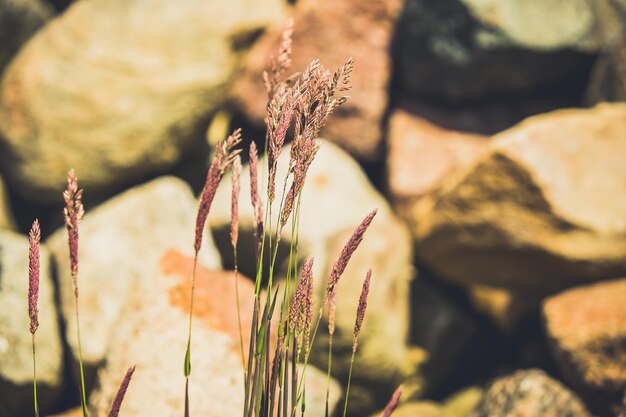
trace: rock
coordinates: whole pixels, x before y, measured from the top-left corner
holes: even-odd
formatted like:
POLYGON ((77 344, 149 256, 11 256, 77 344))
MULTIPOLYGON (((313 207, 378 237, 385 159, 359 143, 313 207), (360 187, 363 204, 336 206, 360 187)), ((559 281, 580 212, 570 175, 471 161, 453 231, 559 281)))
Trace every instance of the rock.
POLYGON ((415 201, 427 194, 438 189, 446 179, 454 172, 467 166, 473 161, 485 150, 488 143, 486 136, 446 129, 422 117, 417 116, 404 109, 396 109, 391 115, 389 125, 387 157, 387 174, 388 188, 397 210, 401 213, 405 213, 415 201))
POLYGON ((75 407, 71 409, 63 412, 59 414, 55 414, 48 417, 81 417, 83 416, 82 409, 81 407, 75 407))
POLYGON ((401 85, 414 94, 427 95, 454 101, 478 99, 491 95, 526 94, 540 91, 544 94, 556 85, 570 88, 579 84, 581 94, 595 53, 601 52, 620 40, 624 26, 623 13, 626 5, 604 0, 577 0, 564 3, 558 0, 534 0, 521 2, 513 0, 446 0, 433 3, 427 0, 409 0, 406 4, 398 25, 398 68, 401 85))
POLYGON ((617 408, 626 394, 626 303, 626 277, 618 280, 602 282, 569 290, 549 298, 545 301, 543 310, 546 328, 554 355, 564 376, 583 396, 596 412, 604 415, 613 407, 617 408))
POLYGON ((485 316, 502 332, 506 334, 512 334, 519 323, 533 313, 539 311, 542 297, 532 293, 515 292, 504 288, 494 287, 483 285, 474 285, 469 287, 468 291, 469 299, 474 309, 485 316))
MULTIPOLYGON (((29 331, 30 321, 28 313, 28 259, 29 243, 27 237, 5 230, 0 230, 0 309, 0 389, 0 417, 23 417, 32 415, 33 405, 33 376, 32 339, 29 331)), ((63 351, 58 323, 58 317, 54 299, 54 292, 50 266, 50 255, 46 246, 40 245, 40 289, 38 303, 39 319, 39 327, 36 333, 36 348, 38 403, 41 411, 45 413, 53 407, 63 388, 63 351)))
MULTIPOLYGON (((161 275, 160 262, 165 253, 174 250, 189 256, 193 255, 193 245, 195 222, 198 205, 188 185, 172 177, 162 177, 141 186, 133 188, 107 201, 93 210, 86 212, 85 217, 79 228, 79 301, 83 358, 89 380, 93 381, 96 368, 102 364, 112 343, 115 329, 118 325, 126 305, 143 296, 137 289, 150 283, 161 275)), ((61 228, 49 238, 48 244, 53 254, 58 273, 63 316, 66 324, 66 337, 74 358, 77 358, 77 343, 74 310, 73 284, 70 275, 66 228, 61 228)), ((200 264, 213 269, 219 268, 221 261, 213 245, 211 236, 206 234, 200 256, 200 264)))
POLYGON ((443 404, 444 409, 450 417, 467 417, 468 415, 475 407, 483 397, 484 393, 482 388, 475 386, 471 386, 461 390, 446 398, 443 404))
POLYGON ((578 283, 626 274, 626 199, 621 197, 626 187, 626 168, 621 157, 626 151, 623 133, 626 128, 626 104, 608 104, 585 110, 562 110, 530 118, 513 128, 496 135, 489 147, 489 151, 459 177, 451 179, 433 196, 420 202, 411 215, 417 255, 422 262, 442 277, 465 286, 478 284, 504 288, 514 291, 544 295, 578 283))
MULTIPOLYGON (((292 72, 303 71, 313 59, 318 59, 326 68, 334 69, 341 65, 351 56, 356 59, 352 80, 351 99, 337 111, 324 131, 324 137, 340 146, 354 156, 362 160, 372 161, 380 158, 383 138, 382 127, 388 102, 388 92, 392 70, 390 51, 395 24, 401 8, 401 0, 385 0, 373 2, 361 2, 357 0, 324 1, 304 0, 298 1, 293 11, 294 23, 292 72)), ((282 24, 267 31, 251 51, 243 75, 238 78, 234 86, 234 96, 240 110, 250 119, 259 125, 263 124, 267 99, 261 76, 269 61, 268 56, 276 54, 279 36, 283 29, 282 24)))
MULTIPOLYGON (((194 260, 173 250, 163 254, 160 263, 160 273, 148 281, 139 282, 136 290, 140 297, 134 297, 127 306, 125 318, 115 329, 106 365, 100 370, 98 387, 90 399, 93 417, 107 416, 111 402, 127 368, 133 364, 137 367, 122 408, 124 414, 132 416, 179 415, 184 407, 184 380, 182 368, 186 345, 189 308, 190 277, 194 260)), ((210 417, 242 414, 244 393, 235 297, 233 272, 213 271, 200 267, 196 277, 196 307, 194 313, 192 349, 192 371, 189 384, 190 414, 210 417)), ((239 274, 242 327, 249 330, 251 324, 254 295, 254 283, 239 274)), ((326 377, 310 367, 307 372, 308 401, 319 402, 325 398, 326 377)), ((334 380, 330 405, 332 411, 339 397, 337 384, 334 380)), ((314 405, 312 415, 319 417, 323 416, 323 406, 314 405)), ((244 337, 244 346, 248 346, 249 337, 244 337)))
POLYGON ((238 66, 240 43, 253 32, 276 20, 282 20, 281 1, 235 0, 225 8, 221 3, 187 0, 174 4, 165 0, 159 2, 140 0, 97 0, 74 3, 63 15, 52 21, 22 50, 4 76, 0 90, 0 144, 5 150, 0 155, 7 181, 31 200, 58 202, 58 191, 64 188, 66 173, 70 167, 82 174, 82 184, 94 194, 119 188, 174 165, 193 141, 201 138, 208 118, 225 100, 229 86, 238 66))
POLYGON ((53 10, 46 2, 38 0, 0 0, 0 75, 12 58, 18 51, 23 44, 37 32, 53 15, 53 10))
POLYGON ((11 210, 9 203, 8 197, 2 177, 0 177, 0 229, 15 229, 15 222, 11 210))
MULTIPOLYGON (((409 312, 409 281, 412 275, 410 238, 404 225, 397 220, 386 201, 372 186, 356 162, 336 146, 323 140, 320 149, 308 173, 301 201, 298 257, 303 258, 315 257, 314 277, 316 301, 321 300, 331 268, 347 239, 369 211, 375 208, 379 210, 361 245, 354 255, 339 283, 337 302, 337 330, 334 341, 335 346, 334 373, 341 381, 345 380, 346 365, 351 350, 354 321, 358 299, 367 268, 372 267, 373 271, 367 314, 359 339, 359 350, 355 364, 353 387, 350 396, 357 392, 359 383, 369 384, 369 390, 362 402, 354 400, 350 404, 363 406, 366 413, 384 405, 391 394, 390 389, 406 378, 417 378, 417 361, 414 350, 408 346, 409 312)), ((230 221, 230 177, 225 177, 223 185, 218 191, 208 220, 221 253, 226 257, 231 253, 229 233, 230 221)), ((244 266, 244 259, 254 259, 253 250, 249 250, 250 256, 243 251, 243 241, 252 234, 252 214, 249 189, 249 169, 245 166, 241 178, 240 222, 242 247, 240 269, 250 275, 254 274, 254 266, 244 266)), ((326 369, 326 325, 322 322, 310 360, 322 369, 326 369)), ((282 190, 289 156, 288 147, 280 155, 276 190, 282 190)), ((285 227, 283 241, 290 242, 290 227, 285 227)), ((261 159, 260 168, 266 162, 261 159)))
POLYGON ((568 389, 559 382, 551 378, 539 369, 534 368, 527 370, 520 370, 510 375, 498 378, 490 384, 483 398, 473 411, 468 417, 532 417, 536 416, 549 417, 559 417, 563 416, 578 417, 591 417, 583 403, 568 389))
MULTIPOLYGON (((399 405, 393 413, 392 417, 453 417, 449 414, 448 414, 440 404, 430 401, 418 401, 414 402, 409 402, 399 405)), ((372 415, 372 417, 381 417, 382 411, 372 415)))

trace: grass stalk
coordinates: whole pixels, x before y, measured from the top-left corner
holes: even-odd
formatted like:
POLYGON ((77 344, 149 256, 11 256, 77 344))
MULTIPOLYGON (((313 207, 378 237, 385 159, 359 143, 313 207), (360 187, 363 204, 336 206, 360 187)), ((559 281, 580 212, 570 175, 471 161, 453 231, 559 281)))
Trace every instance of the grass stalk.
POLYGON ((35 417, 39 417, 38 397, 37 392, 37 380, 36 363, 35 340, 35 336, 36 335, 32 334, 32 346, 33 368, 33 395, 34 409, 35 417))

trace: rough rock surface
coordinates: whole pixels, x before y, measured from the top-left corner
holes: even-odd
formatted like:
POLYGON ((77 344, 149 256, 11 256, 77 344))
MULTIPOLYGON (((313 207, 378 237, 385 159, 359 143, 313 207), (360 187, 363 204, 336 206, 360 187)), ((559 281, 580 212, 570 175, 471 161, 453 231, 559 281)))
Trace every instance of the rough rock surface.
POLYGON ((425 195, 438 189, 453 172, 467 166, 481 154, 486 149, 488 142, 487 137, 483 135, 468 133, 446 129, 424 118, 415 115, 404 109, 396 109, 390 116, 387 149, 387 174, 388 188, 398 211, 404 212, 417 200, 425 195))
MULTIPOLYGON (((142 297, 135 297, 127 306, 125 317, 116 328, 112 337, 113 342, 105 365, 99 373, 99 386, 90 399, 94 417, 106 416, 119 384, 129 365, 138 366, 123 405, 123 413, 134 416, 175 416, 180 414, 184 403, 183 392, 185 381, 181 370, 185 354, 189 308, 190 277, 194 260, 173 250, 163 254, 160 263, 161 273, 149 282, 144 281, 135 289, 142 297)), ((238 415, 242 413, 244 396, 242 367, 233 280, 236 276, 231 272, 213 271, 200 267, 197 272, 192 345, 190 388, 190 414, 208 416, 238 415)), ((239 274, 239 285, 242 325, 245 330, 251 325, 254 294, 254 283, 239 274)), ((326 376, 310 367, 307 372, 307 403, 324 403, 326 376)), ((332 381, 330 405, 332 411, 339 398, 340 391, 336 382, 332 381)), ((315 417, 323 417, 323 407, 306 408, 315 417)), ((250 340, 244 340, 245 347, 250 340)))
POLYGON ((2 177, 0 177, 0 229, 14 229, 15 225, 12 213, 9 204, 8 196, 6 190, 2 177))
POLYGON ((623 14, 626 7, 623 3, 604 0, 579 0, 564 2, 557 0, 446 0, 435 2, 424 0, 408 0, 405 6, 398 28, 398 66, 402 85, 417 94, 427 94, 451 100, 468 100, 495 94, 524 93, 567 80, 578 79, 582 82, 592 63, 592 54, 602 51, 620 40, 624 25, 623 14))
POLYGON ((42 26, 53 16, 53 10, 45 1, 35 0, 0 0, 0 75, 12 58, 18 51, 23 44, 42 26))
MULTIPOLYGON (((83 221, 79 226, 79 301, 83 358, 92 380, 95 368, 101 364, 110 345, 114 344, 112 337, 126 304, 143 295, 137 291, 138 285, 145 285, 162 275, 159 264, 164 253, 172 249, 189 256, 193 255, 193 245, 195 221, 198 205, 188 185, 181 180, 171 177, 162 177, 144 185, 133 188, 107 201, 92 211, 87 211, 83 221)), ((57 266, 63 315, 66 325, 66 337, 75 359, 77 354, 76 329, 74 319, 74 303, 73 288, 70 271, 66 229, 62 228, 53 234, 47 241, 57 266)), ((206 235, 200 255, 200 264, 213 269, 219 268, 221 261, 209 235, 206 235)))
MULTIPOLYGON (((32 341, 29 329, 30 321, 28 313, 28 259, 29 243, 27 237, 6 230, 0 232, 0 320, 0 417, 23 417, 32 415, 33 387, 32 341)), ((50 266, 50 255, 45 245, 40 245, 40 291, 38 300, 39 326, 36 336, 37 373, 39 406, 44 413, 54 405, 63 387, 63 351, 58 323, 58 314, 54 299, 54 292, 50 266)))
POLYGON ((225 99, 229 84, 238 66, 240 41, 282 16, 280 0, 234 0, 227 3, 187 0, 175 3, 165 0, 97 0, 76 3, 36 35, 20 53, 5 74, 0 89, 0 159, 8 181, 29 198, 39 201, 58 201, 58 190, 63 189, 67 170, 74 167, 82 176, 83 184, 94 194, 162 171, 176 163, 193 140, 203 137, 201 130, 208 118, 225 99))
POLYGON ((495 324, 498 329, 504 333, 509 334, 513 333, 517 324, 532 313, 539 311, 542 299, 541 295, 531 293, 515 292, 502 288, 483 285, 473 285, 468 288, 468 293, 469 299, 475 310, 484 315, 495 324))
POLYGON ((565 291, 546 300, 543 309, 547 332, 555 356, 563 374, 568 380, 600 414, 606 414, 611 407, 619 407, 626 393, 626 278, 602 282, 565 291))
MULTIPOLYGON (((356 0, 301 0, 296 3, 293 13, 294 23, 292 72, 303 71, 313 59, 319 59, 322 64, 333 70, 343 63, 351 56, 356 59, 352 80, 353 89, 349 93, 351 99, 337 111, 323 132, 325 138, 339 145, 359 159, 372 160, 380 158, 383 136, 382 125, 387 105, 387 98, 392 69, 390 52, 395 23, 401 8, 401 0, 386 0, 371 2, 363 2, 356 0)), ((280 25, 267 31, 251 51, 243 75, 236 80, 234 88, 235 99, 244 114, 259 125, 263 123, 267 99, 261 76, 268 64, 268 56, 276 54, 279 36, 284 26, 280 25)))
MULTIPOLYGON (((377 408, 373 400, 383 405, 391 394, 388 390, 404 378, 416 375, 416 361, 408 345, 409 281, 412 275, 410 238, 405 227, 394 216, 387 202, 372 186, 358 165, 348 154, 329 142, 322 141, 320 149, 308 173, 301 204, 298 255, 302 258, 315 257, 314 279, 317 301, 321 299, 332 266, 348 238, 369 211, 378 207, 378 212, 360 247, 355 253, 339 284, 337 302, 337 331, 334 343, 338 348, 336 358, 333 362, 339 375, 346 369, 339 369, 340 364, 347 362, 351 347, 355 313, 362 284, 367 269, 372 266, 373 272, 368 311, 359 340, 359 352, 356 360, 359 365, 355 367, 355 384, 359 385, 359 380, 380 385, 384 388, 363 397, 363 402, 351 401, 352 405, 363 405, 367 413, 377 408)), ((230 178, 226 177, 216 196, 209 222, 223 255, 231 252, 228 234, 230 222, 230 178)), ((240 221, 242 241, 253 232, 249 187, 249 168, 245 166, 241 179, 240 221)), ((289 155, 288 148, 280 155, 276 190, 282 190, 282 180, 285 176, 289 155)), ((325 352, 325 330, 318 332, 319 352, 325 352)), ((324 370, 325 354, 321 353, 314 360, 324 370)), ((283 241, 288 242, 290 238, 290 227, 285 227, 283 241)), ((246 267, 242 260, 240 266, 243 271, 246 267)), ((263 166, 265 160, 260 160, 259 167, 263 166)))
POLYGON ((417 254, 420 260, 442 277, 464 285, 482 284, 544 295, 577 283, 619 276, 626 273, 626 200, 618 198, 626 188, 626 166, 623 162, 626 146, 623 136, 626 126, 626 104, 607 104, 584 110, 562 110, 530 118, 515 127, 495 136, 487 153, 459 178, 450 179, 434 196, 422 201, 412 212, 417 254))
POLYGON ((551 378, 539 369, 517 371, 511 375, 498 378, 490 384, 483 398, 468 417, 561 417, 565 416, 576 417, 591 417, 583 403, 567 388, 559 382, 551 378))

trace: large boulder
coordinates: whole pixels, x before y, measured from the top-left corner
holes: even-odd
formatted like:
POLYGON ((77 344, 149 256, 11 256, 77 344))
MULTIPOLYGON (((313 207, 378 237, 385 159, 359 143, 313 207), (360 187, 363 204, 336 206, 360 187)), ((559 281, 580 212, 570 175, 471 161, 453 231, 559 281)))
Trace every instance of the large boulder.
POLYGON ((15 224, 9 203, 8 194, 7 196, 6 188, 2 179, 0 176, 0 229, 15 229, 15 224))
POLYGON ((626 391, 626 278, 588 285, 569 290, 549 298, 544 302, 543 310, 547 332, 555 358, 568 382, 582 394, 598 413, 605 415, 613 408, 613 413, 617 414, 617 408, 621 405, 626 391))
MULTIPOLYGON (((385 0, 373 2, 364 2, 357 0, 302 0, 297 2, 292 12, 294 19, 292 71, 303 71, 312 59, 319 59, 324 66, 331 69, 343 64, 350 57, 355 57, 355 67, 351 78, 352 90, 348 93, 352 98, 337 111, 323 133, 325 138, 337 144, 359 159, 371 161, 380 158, 384 134, 383 126, 388 103, 388 93, 392 72, 391 45, 397 18, 400 12, 402 2, 398 0, 385 0)), ((249 118, 260 125, 264 121, 267 99, 261 76, 268 64, 270 55, 275 55, 279 37, 284 26, 280 25, 267 31, 250 52, 244 72, 234 85, 234 96, 239 108, 249 118)))
POLYGON ((28 198, 39 201, 56 201, 68 169, 75 168, 82 176, 82 183, 94 193, 132 182, 171 167, 201 134, 209 117, 225 100, 230 82, 238 66, 240 51, 251 34, 282 16, 280 0, 235 0, 227 3, 186 0, 180 2, 136 0, 96 0, 75 3, 36 35, 20 53, 5 73, 0 90, 0 160, 8 181, 28 198))
POLYGON ((457 101, 474 99, 496 94, 524 94, 562 83, 579 84, 579 94, 584 88, 585 77, 593 61, 593 54, 602 52, 621 40, 624 23, 623 14, 626 9, 624 3, 605 0, 578 0, 565 2, 558 0, 446 0, 434 2, 426 0, 408 0, 398 27, 398 68, 402 85, 414 93, 457 101))
POLYGON ((489 142, 487 136, 448 129, 414 113, 410 109, 398 108, 391 112, 387 144, 387 185, 395 207, 401 213, 407 213, 412 205, 422 197, 438 189, 451 174, 471 164, 486 148, 489 142))
MULTIPOLYGON (((327 141, 321 141, 321 147, 307 175, 307 182, 302 193, 298 237, 299 247, 298 256, 304 258, 315 257, 314 278, 316 300, 322 300, 331 267, 339 255, 344 244, 357 226, 371 209, 378 208, 378 212, 362 242, 340 280, 337 298, 337 332, 335 336, 336 358, 333 362, 335 374, 343 381, 351 349, 355 314, 359 295, 367 268, 372 267, 373 273, 367 314, 360 337, 351 397, 359 392, 359 383, 370 387, 362 401, 351 401, 351 406, 363 406, 363 412, 371 411, 384 404, 391 394, 390 389, 406 378, 417 378, 416 367, 422 360, 408 344, 409 320, 409 284, 412 274, 410 237, 406 228, 394 215, 385 198, 374 189, 357 163, 344 151, 327 141), (371 386, 381 387, 372 391, 371 386)), ((224 184, 217 193, 209 222, 221 251, 225 256, 232 252, 228 233, 230 225, 230 177, 225 177, 224 184)), ((249 168, 245 166, 241 179, 240 221, 242 242, 253 233, 253 213, 250 202, 249 181, 249 168)), ((318 333, 311 360, 325 370, 327 331, 323 322, 318 333)), ((282 152, 278 161, 277 190, 282 190, 289 159, 289 147, 282 152)), ((254 260, 254 251, 247 255, 240 254, 241 269, 248 268, 248 275, 254 274, 255 268, 245 265, 245 259, 254 260)), ((289 242, 292 238, 289 224, 283 231, 283 242, 289 242)), ((263 158, 258 166, 266 164, 263 158)), ((276 215, 276 207, 271 214, 276 215)))
POLYGON ((0 0, 0 75, 12 58, 19 50, 21 46, 43 26, 53 15, 53 10, 44 0, 0 0))
MULTIPOLYGON (((135 297, 126 305, 125 317, 114 330, 106 364, 99 372, 98 387, 89 400, 94 417, 106 417, 118 386, 128 366, 136 366, 136 370, 124 401, 123 414, 135 416, 178 416, 184 409, 184 386, 183 365, 185 354, 189 314, 190 277, 194 260, 174 250, 161 255, 159 274, 149 281, 138 282, 135 291, 142 296, 135 297)), ((189 383, 190 415, 218 416, 242 414, 244 399, 244 383, 238 331, 236 294, 234 284, 235 275, 231 272, 213 271, 201 267, 197 270, 192 345, 192 370, 189 383)), ((325 395, 326 377, 313 368, 307 368, 307 405, 312 404, 307 410, 313 417, 323 417, 325 395)), ((248 346, 254 299, 254 283, 239 274, 239 292, 242 326, 244 330, 244 346, 248 346)), ((340 392, 335 381, 331 381, 332 385, 330 404, 331 413, 338 401, 340 392)))
MULTIPOLYGON (((30 321, 28 311, 29 262, 28 258, 29 246, 28 238, 10 231, 0 230, 0 318, 0 417, 23 417, 32 415, 33 405, 33 371, 32 342, 29 326, 30 321)), ((39 326, 36 335, 37 383, 39 407, 43 413, 55 406, 63 387, 63 351, 58 320, 58 314, 54 298, 54 284, 52 278, 50 264, 50 254, 45 245, 40 245, 40 277, 38 307, 39 326)))
MULTIPOLYGON (((124 192, 85 214, 84 220, 79 226, 79 301, 83 358, 89 381, 93 381, 95 370, 104 362, 109 347, 115 344, 113 335, 127 304, 144 295, 136 289, 149 284, 162 275, 160 264, 162 256, 169 251, 175 250, 188 256, 192 256, 195 221, 198 206, 190 187, 181 180, 171 177, 163 177, 124 192)), ((58 272, 62 312, 66 326, 66 337, 74 359, 78 357, 75 319, 73 286, 70 274, 69 254, 66 228, 61 228, 46 241, 52 251, 58 272)), ((199 261, 201 265, 215 269, 220 268, 221 262, 210 235, 205 234, 199 261)))
POLYGON ((417 254, 420 260, 446 279, 464 285, 482 284, 530 293, 544 295, 578 283, 626 274, 626 200, 623 196, 626 188, 626 166, 621 158, 626 152, 626 142, 623 137, 626 126, 626 104, 612 104, 585 110, 562 110, 530 118, 515 127, 495 136, 487 153, 459 176, 450 180, 434 195, 420 203, 412 213, 417 254))
POLYGON ((489 385, 482 399, 468 417, 560 417, 564 416, 577 417, 591 417, 581 400, 574 395, 567 387, 552 378, 539 369, 531 369, 527 370, 520 370, 512 374, 498 378, 489 385))

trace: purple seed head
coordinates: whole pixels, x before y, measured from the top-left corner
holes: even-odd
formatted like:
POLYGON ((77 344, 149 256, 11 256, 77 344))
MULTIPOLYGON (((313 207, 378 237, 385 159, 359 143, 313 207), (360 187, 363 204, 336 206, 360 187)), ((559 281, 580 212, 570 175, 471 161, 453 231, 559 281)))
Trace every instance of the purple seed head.
POLYGON ((224 141, 219 142, 216 148, 211 164, 207 173, 207 177, 201 194, 199 207, 196 220, 194 248, 196 255, 201 247, 203 230, 214 198, 218 187, 224 174, 230 167, 233 163, 240 150, 234 148, 241 142, 241 129, 237 129, 224 141))
POLYGON ((38 318, 38 304, 40 273, 40 243, 41 235, 39 221, 36 219, 33 223, 29 235, 29 279, 28 302, 28 306, 30 321, 30 331, 32 335, 34 335, 39 325, 38 318))
POLYGON ((372 271, 370 268, 367 272, 366 277, 363 284, 362 291, 360 297, 356 315, 355 325, 354 326, 353 353, 355 353, 357 348, 357 344, 358 336, 360 332, 364 319, 367 306, 367 299, 369 290, 372 271))
POLYGON ((327 290, 327 294, 330 294, 336 285, 339 279, 343 273, 351 257, 356 250, 363 239, 365 233, 370 224, 377 212, 376 208, 366 216, 361 223, 355 230, 353 234, 343 248, 339 257, 334 265, 329 278, 327 290))
POLYGON ((401 396, 403 392, 403 387, 401 384, 394 392, 391 398, 387 404, 381 416, 382 417, 390 417, 395 409, 396 409, 399 403, 401 396))
POLYGON ((79 238, 78 225, 81 221, 84 215, 84 208, 82 202, 83 189, 78 189, 78 184, 74 169, 71 169, 68 173, 67 181, 68 185, 63 194, 65 203, 64 212, 65 225, 68 232, 68 241, 70 256, 70 267, 73 280, 75 296, 78 297, 78 287, 77 283, 78 269, 78 244, 79 238))
POLYGON ((135 370, 135 366, 133 366, 128 369, 115 397, 113 402, 109 413, 109 417, 117 417, 119 413, 123 400, 132 377, 135 370))
POLYGON ((232 169, 232 190, 231 213, 231 228, 230 233, 231 239, 231 243, 234 249, 236 249, 238 239, 239 227, 238 220, 240 185, 240 178, 242 167, 241 162, 241 158, 238 154, 234 161, 232 169))

